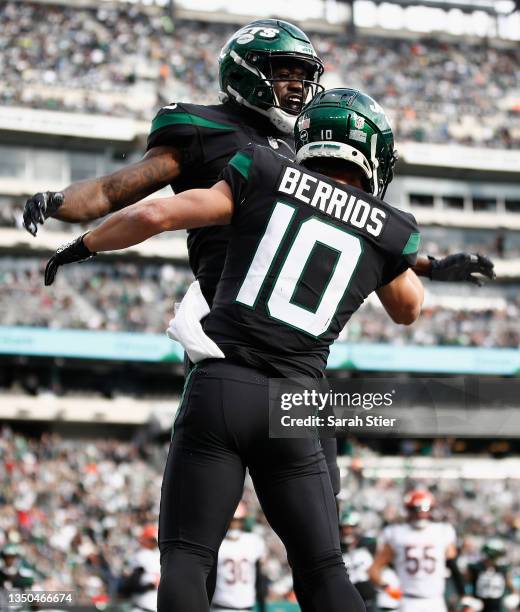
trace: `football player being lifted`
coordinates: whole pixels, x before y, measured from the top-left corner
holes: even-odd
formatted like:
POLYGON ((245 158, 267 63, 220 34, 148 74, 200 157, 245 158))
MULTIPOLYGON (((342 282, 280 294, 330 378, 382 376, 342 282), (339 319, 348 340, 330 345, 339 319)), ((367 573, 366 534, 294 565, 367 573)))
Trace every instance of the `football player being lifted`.
POLYGON ((400 600, 399 611, 404 612, 447 612, 444 596, 445 588, 446 566, 451 570, 459 595, 464 595, 463 581, 455 561, 457 555, 455 531, 450 524, 432 521, 431 512, 435 502, 433 495, 427 490, 416 489, 405 496, 404 503, 408 518, 405 523, 389 525, 383 530, 382 545, 377 553, 369 574, 375 585, 383 589, 388 587, 383 581, 382 572, 385 567, 392 564, 398 576, 401 593, 394 593, 400 600))
POLYGON ((390 181, 395 158, 393 134, 383 111, 370 97, 353 89, 338 89, 318 94, 299 117, 295 128, 297 164, 266 146, 250 145, 234 155, 222 172, 221 180, 210 189, 194 189, 169 198, 146 200, 116 213, 98 227, 57 252, 48 263, 44 281, 51 285, 60 266, 91 257, 95 252, 126 248, 166 230, 223 225, 231 225, 226 259, 211 310, 203 322, 208 345, 225 359, 202 359, 191 371, 176 419, 162 486, 160 525, 161 573, 158 610, 208 611, 205 582, 241 494, 247 466, 267 519, 284 543, 295 572, 302 580, 307 597, 316 610, 359 612, 366 609, 358 593, 348 579, 341 553, 336 504, 323 452, 318 438, 269 438, 269 377, 322 379, 331 345, 367 296, 374 291, 394 321, 410 325, 419 315, 424 293, 422 284, 411 268, 415 263, 420 237, 414 217, 379 199, 390 181))
MULTIPOLYGON (((323 65, 306 34, 294 25, 281 20, 267 19, 250 23, 233 34, 224 46, 219 57, 219 76, 222 104, 202 105, 174 102, 160 109, 151 125, 146 152, 143 159, 106 176, 75 182, 59 193, 49 192, 37 193, 26 202, 23 225, 34 235, 47 218, 52 217, 68 222, 84 222, 97 219, 132 204, 167 185, 177 194, 189 189, 212 187, 219 179, 220 174, 235 153, 250 143, 263 145, 293 160, 294 154, 293 126, 304 103, 310 100, 321 88, 318 83, 323 71, 323 65)), ((207 312, 212 303, 225 260, 230 231, 228 226, 189 228, 187 242, 190 266, 199 284, 192 288, 185 309, 191 312, 207 312)), ((339 492, 339 472, 336 462, 336 440, 328 437, 323 444, 335 493, 339 492)), ((211 573, 207 590, 211 598, 215 582, 215 574, 211 573)), ((295 576, 295 588, 303 605, 304 597, 295 576)), ((312 612, 312 606, 303 610, 312 612)))

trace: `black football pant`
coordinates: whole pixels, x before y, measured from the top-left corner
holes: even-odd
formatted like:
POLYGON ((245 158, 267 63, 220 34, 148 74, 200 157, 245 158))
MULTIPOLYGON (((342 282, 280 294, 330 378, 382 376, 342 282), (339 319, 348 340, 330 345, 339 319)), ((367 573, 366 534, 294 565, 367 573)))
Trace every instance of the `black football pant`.
POLYGON ((206 612, 210 609, 205 581, 216 559, 219 547, 242 494, 246 467, 248 467, 260 502, 267 519, 284 543, 294 569, 304 582, 306 594, 317 612, 364 612, 365 607, 358 593, 348 580, 340 549, 335 500, 322 449, 317 439, 269 439, 268 379, 259 372, 224 361, 207 361, 194 369, 186 383, 184 396, 176 419, 162 486, 159 540, 161 555, 161 579, 158 598, 158 612, 206 612))
MULTIPOLYGON (((333 490, 334 495, 337 496, 341 489, 339 468, 337 464, 337 442, 336 438, 322 438, 321 444, 333 490)), ((293 567, 293 587, 302 612, 317 612, 305 589, 305 581, 293 567)), ((337 517, 337 524, 339 522, 337 517)))

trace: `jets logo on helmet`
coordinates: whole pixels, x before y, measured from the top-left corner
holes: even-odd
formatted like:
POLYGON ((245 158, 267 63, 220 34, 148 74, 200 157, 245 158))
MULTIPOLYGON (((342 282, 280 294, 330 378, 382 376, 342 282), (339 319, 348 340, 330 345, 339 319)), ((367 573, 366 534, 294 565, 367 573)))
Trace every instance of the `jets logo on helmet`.
POLYGON ((274 28, 254 27, 246 26, 234 34, 232 38, 236 38, 236 41, 240 44, 246 44, 252 41, 257 36, 268 39, 276 38, 280 31, 278 28, 274 28))
POLYGON ((321 92, 304 108, 295 128, 296 161, 300 163, 312 157, 330 157, 342 159, 358 166, 362 169, 366 183, 366 191, 382 198, 393 177, 393 169, 397 156, 394 146, 393 133, 387 118, 379 104, 369 96, 357 90, 345 88, 339 88, 321 92), (304 120, 309 126, 304 128, 304 120))
POLYGON ((301 106, 310 101, 319 90, 323 90, 318 81, 323 71, 323 66, 310 41, 303 31, 288 22, 272 19, 264 19, 249 24, 238 31, 230 38, 221 51, 219 59, 219 76, 222 100, 230 99, 269 118, 275 127, 283 133, 289 134, 293 129, 298 112, 284 107, 278 98, 274 85, 276 81, 295 80, 302 82, 303 96, 301 106), (285 62, 298 65, 304 69, 305 78, 275 78, 274 73, 274 65, 282 66, 285 62))
POLYGON ((505 555, 506 553, 506 548, 503 541, 497 538, 492 538, 484 543, 482 550, 483 555, 491 559, 496 559, 505 555))

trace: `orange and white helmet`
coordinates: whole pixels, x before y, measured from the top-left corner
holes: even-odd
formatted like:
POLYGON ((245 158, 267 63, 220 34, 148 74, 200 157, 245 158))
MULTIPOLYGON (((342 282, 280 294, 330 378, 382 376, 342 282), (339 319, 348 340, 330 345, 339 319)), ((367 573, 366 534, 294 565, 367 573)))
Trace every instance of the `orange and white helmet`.
POLYGON ((416 489, 407 493, 404 498, 404 505, 408 513, 408 520, 417 528, 424 528, 428 523, 431 517, 431 511, 435 504, 435 498, 429 491, 422 489, 416 489))
POLYGON ((404 504, 407 510, 429 512, 435 504, 435 498, 429 491, 421 489, 416 489, 407 493, 404 498, 404 504))
POLYGON ((140 544, 144 546, 149 545, 147 546, 155 545, 157 541, 158 537, 158 529, 156 525, 149 523, 151 524, 145 524, 142 529, 139 536, 139 540, 140 544))

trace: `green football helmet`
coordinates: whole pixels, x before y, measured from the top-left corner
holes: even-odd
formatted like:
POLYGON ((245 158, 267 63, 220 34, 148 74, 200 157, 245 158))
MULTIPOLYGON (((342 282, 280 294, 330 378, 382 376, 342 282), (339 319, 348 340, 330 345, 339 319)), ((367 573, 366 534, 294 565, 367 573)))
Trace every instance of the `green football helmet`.
POLYGON ((340 517, 340 527, 358 527, 361 521, 361 517, 359 513, 349 509, 345 509, 342 513, 340 517))
POLYGON ((300 163, 311 158, 339 158, 357 165, 362 169, 367 183, 366 190, 373 195, 383 198, 387 188, 393 177, 393 170, 397 157, 392 130, 385 112, 377 102, 367 95, 357 90, 345 88, 338 88, 320 92, 300 113, 295 126, 296 161, 300 163))
POLYGON ((284 110, 277 97, 273 84, 277 80, 287 80, 273 78, 273 64, 281 65, 284 60, 291 63, 298 61, 306 68, 307 78, 301 80, 305 97, 301 102, 302 107, 322 88, 318 82, 323 70, 323 66, 310 41, 303 31, 288 22, 274 19, 263 19, 251 23, 238 30, 227 42, 220 53, 219 62, 219 76, 222 102, 231 99, 268 117, 275 127, 283 133, 289 134, 293 130, 297 113, 284 110))
POLYGON ((492 538, 484 543, 482 550, 482 554, 486 557, 490 559, 498 559, 506 554, 506 548, 503 541, 497 538, 492 538))

